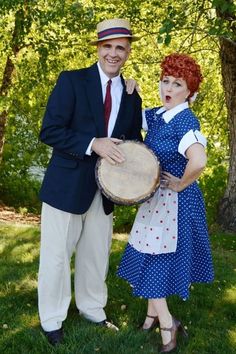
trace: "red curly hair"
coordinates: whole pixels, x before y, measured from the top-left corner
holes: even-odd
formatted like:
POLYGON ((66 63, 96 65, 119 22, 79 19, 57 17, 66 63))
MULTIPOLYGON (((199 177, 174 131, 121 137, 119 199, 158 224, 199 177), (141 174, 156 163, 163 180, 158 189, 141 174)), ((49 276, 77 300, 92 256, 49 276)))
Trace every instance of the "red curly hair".
POLYGON ((200 67, 193 58, 185 54, 174 53, 165 57, 160 66, 162 70, 160 79, 162 80, 164 76, 173 76, 177 78, 181 78, 185 80, 187 84, 187 86, 190 91, 189 98, 196 92, 198 91, 201 81, 202 83, 203 78, 200 67))

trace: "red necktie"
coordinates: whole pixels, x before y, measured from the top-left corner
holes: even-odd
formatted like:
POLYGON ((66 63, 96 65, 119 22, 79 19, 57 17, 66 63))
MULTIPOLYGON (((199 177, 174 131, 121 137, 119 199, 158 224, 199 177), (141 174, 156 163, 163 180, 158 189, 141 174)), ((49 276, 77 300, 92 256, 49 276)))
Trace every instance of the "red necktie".
POLYGON ((112 105, 111 90, 111 86, 112 80, 110 79, 107 83, 105 99, 104 104, 105 120, 105 124, 106 134, 108 131, 108 126, 111 110, 112 105))

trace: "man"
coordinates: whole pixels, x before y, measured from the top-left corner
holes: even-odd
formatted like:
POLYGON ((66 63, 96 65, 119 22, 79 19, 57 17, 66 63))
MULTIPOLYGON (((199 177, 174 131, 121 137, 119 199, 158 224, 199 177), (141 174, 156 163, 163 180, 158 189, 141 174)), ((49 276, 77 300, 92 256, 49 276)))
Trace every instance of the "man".
POLYGON ((62 323, 66 317, 71 298, 70 261, 73 252, 75 251, 75 293, 76 305, 81 315, 96 324, 117 330, 115 326, 108 322, 104 310, 107 300, 107 290, 105 282, 108 268, 108 263, 112 234, 112 218, 113 204, 101 194, 96 185, 94 168, 99 155, 113 164, 124 161, 124 157, 119 149, 120 138, 141 140, 141 100, 136 91, 128 96, 120 70, 130 55, 131 41, 138 39, 132 35, 129 22, 123 18, 102 21, 97 27, 98 39, 90 43, 97 46, 98 62, 88 68, 61 73, 49 99, 40 134, 40 140, 53 148, 52 155, 43 182, 40 195, 42 201, 41 242, 38 293, 39 299, 39 313, 42 328, 50 343, 54 345, 59 344, 63 337, 62 323))

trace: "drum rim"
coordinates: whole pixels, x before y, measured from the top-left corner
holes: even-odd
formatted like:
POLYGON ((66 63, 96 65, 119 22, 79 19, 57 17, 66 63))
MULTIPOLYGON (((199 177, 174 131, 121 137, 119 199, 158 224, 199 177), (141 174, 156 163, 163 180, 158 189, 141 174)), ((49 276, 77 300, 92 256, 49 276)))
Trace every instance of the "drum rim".
POLYGON ((130 143, 140 144, 140 145, 145 147, 152 155, 155 159, 156 161, 159 165, 159 172, 157 180, 157 183, 153 190, 147 195, 143 198, 137 201, 137 200, 132 199, 125 201, 123 201, 117 200, 115 195, 112 196, 107 193, 104 189, 99 179, 99 173, 98 173, 101 162, 104 158, 100 157, 98 157, 95 167, 95 178, 99 189, 104 196, 115 204, 119 205, 132 206, 130 205, 140 204, 151 198, 155 193, 158 189, 160 185, 160 162, 158 158, 155 154, 147 145, 142 142, 134 140, 125 140, 118 144, 118 145, 125 143, 132 142, 130 143))

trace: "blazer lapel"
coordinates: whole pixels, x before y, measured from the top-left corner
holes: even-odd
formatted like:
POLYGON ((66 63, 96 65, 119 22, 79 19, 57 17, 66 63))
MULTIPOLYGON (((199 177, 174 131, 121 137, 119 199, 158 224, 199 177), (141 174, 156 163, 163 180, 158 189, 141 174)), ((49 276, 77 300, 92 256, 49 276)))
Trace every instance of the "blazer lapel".
POLYGON ((88 70, 88 73, 86 83, 87 96, 90 104, 91 110, 93 114, 97 128, 99 137, 103 137, 107 135, 105 134, 104 113, 104 108, 103 103, 102 90, 100 78, 97 66, 97 64, 93 64, 88 70))

